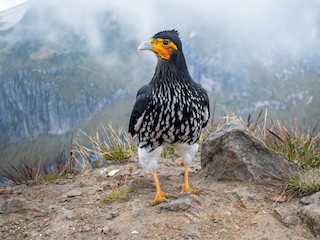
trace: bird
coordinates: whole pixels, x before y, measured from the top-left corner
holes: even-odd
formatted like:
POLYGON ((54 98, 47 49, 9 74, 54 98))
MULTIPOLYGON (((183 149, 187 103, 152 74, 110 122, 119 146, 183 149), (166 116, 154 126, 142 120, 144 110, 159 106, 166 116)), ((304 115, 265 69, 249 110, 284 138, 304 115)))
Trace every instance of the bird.
POLYGON ((149 171, 152 172, 156 188, 156 196, 150 206, 154 206, 164 201, 173 196, 162 191, 159 182, 157 170, 159 160, 164 146, 169 144, 173 146, 176 154, 180 155, 183 161, 184 167, 184 183, 181 188, 181 193, 198 194, 202 191, 193 189, 189 185, 188 171, 193 159, 198 150, 198 142, 202 129, 206 126, 210 116, 209 107, 209 99, 206 90, 199 84, 194 81, 189 74, 182 48, 182 43, 178 31, 174 29, 172 30, 167 30, 156 33, 152 38, 140 44, 137 51, 146 50, 152 51, 158 59, 154 74, 150 82, 146 85, 141 87, 137 93, 136 101, 133 107, 129 123, 129 133, 133 136, 137 135, 138 141, 138 156, 140 164, 149 171))

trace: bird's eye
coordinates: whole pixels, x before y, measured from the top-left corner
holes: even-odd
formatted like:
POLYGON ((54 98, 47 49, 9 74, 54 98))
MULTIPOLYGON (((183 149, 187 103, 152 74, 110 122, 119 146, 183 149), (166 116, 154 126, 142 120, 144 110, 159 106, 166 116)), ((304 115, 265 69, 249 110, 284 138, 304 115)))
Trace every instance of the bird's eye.
POLYGON ((163 45, 168 45, 169 44, 169 40, 165 39, 164 41, 163 39, 163 45))

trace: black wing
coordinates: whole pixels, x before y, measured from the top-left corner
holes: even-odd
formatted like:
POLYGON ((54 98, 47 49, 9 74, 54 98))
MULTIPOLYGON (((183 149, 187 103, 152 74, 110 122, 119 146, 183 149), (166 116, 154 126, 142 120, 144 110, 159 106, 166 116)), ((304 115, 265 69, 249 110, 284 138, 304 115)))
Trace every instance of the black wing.
POLYGON ((205 115, 202 124, 202 128, 206 127, 207 124, 210 117, 210 110, 209 99, 208 95, 206 91, 200 84, 195 82, 192 79, 192 84, 198 89, 198 93, 199 92, 203 99, 200 100, 199 104, 204 107, 204 110, 208 109, 206 110, 208 111, 207 114, 209 115, 205 115))
POLYGON ((129 125, 129 132, 133 137, 137 132, 135 129, 135 124, 136 126, 138 120, 142 115, 147 108, 152 99, 151 93, 151 89, 150 84, 142 87, 138 92, 136 97, 136 101, 131 114, 129 125))
POLYGON ((203 128, 206 127, 207 124, 210 117, 210 109, 209 98, 207 93, 206 90, 201 87, 203 91, 204 99, 203 105, 207 108, 208 112, 208 115, 206 120, 202 125, 203 128))

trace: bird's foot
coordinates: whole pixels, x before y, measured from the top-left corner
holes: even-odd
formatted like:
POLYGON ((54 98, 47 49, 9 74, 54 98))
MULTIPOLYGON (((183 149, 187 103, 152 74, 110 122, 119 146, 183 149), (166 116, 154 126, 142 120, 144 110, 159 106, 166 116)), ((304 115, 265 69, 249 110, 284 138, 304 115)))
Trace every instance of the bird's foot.
POLYGON ((189 187, 191 186, 184 184, 181 189, 180 195, 181 194, 185 193, 194 194, 199 194, 203 191, 201 190, 195 190, 189 187))
POLYGON ((168 200, 165 198, 175 198, 175 196, 165 193, 161 191, 162 192, 157 193, 155 198, 153 202, 152 201, 151 206, 154 206, 162 202, 166 202, 168 200))

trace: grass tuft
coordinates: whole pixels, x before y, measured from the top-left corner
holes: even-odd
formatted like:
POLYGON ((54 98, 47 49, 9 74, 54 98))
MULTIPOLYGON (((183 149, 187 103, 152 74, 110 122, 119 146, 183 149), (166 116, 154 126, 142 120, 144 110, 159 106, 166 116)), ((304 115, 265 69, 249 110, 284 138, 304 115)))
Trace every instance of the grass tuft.
POLYGON ((40 182, 40 183, 53 181, 66 175, 69 173, 74 173, 75 169, 65 155, 63 150, 53 161, 38 161, 32 162, 25 158, 21 158, 19 164, 16 166, 10 164, 11 168, 11 171, 1 168, 1 170, 5 173, 7 178, 14 182, 16 184, 20 184, 32 181, 40 182))
POLYGON ((69 172, 67 168, 63 169, 60 173, 59 171, 50 172, 46 174, 42 174, 37 177, 36 181, 44 183, 42 182, 49 182, 59 179, 64 176, 66 176, 69 172))
POLYGON ((300 130, 296 122, 292 121, 288 129, 280 120, 273 121, 267 126, 268 114, 266 108, 264 118, 261 111, 254 125, 250 129, 250 124, 249 119, 247 127, 265 142, 267 146, 277 152, 290 162, 298 165, 301 169, 301 173, 300 173, 287 179, 283 179, 284 185, 281 190, 292 196, 303 196, 310 195, 320 190, 320 148, 319 143, 320 137, 319 133, 315 134, 316 130, 318 126, 316 126, 312 129, 308 128, 304 130, 300 130))
POLYGON ((303 132, 300 131, 296 123, 292 122, 289 129, 286 129, 282 123, 277 121, 267 129, 269 134, 265 136, 264 140, 268 146, 276 151, 289 161, 299 164, 303 168, 320 168, 320 152, 319 147, 317 143, 319 141, 320 137, 319 135, 316 135, 308 129, 303 132))
POLYGON ((82 132, 89 140, 92 147, 88 148, 77 143, 76 144, 76 150, 81 156, 83 160, 90 163, 91 161, 99 159, 110 160, 126 160, 133 156, 137 155, 137 146, 134 142, 134 139, 122 129, 118 129, 116 132, 110 123, 107 127, 103 127, 103 132, 101 136, 97 131, 96 136, 92 136, 82 132))
POLYGON ((319 191, 320 191, 320 168, 315 168, 317 169, 311 169, 290 178, 284 180, 285 184, 281 187, 281 191, 286 193, 286 195, 297 196, 304 196, 311 195, 319 191))
POLYGON ((130 196, 130 193, 134 192, 132 188, 121 188, 119 189, 113 190, 108 194, 103 197, 100 201, 100 203, 105 204, 103 203, 108 203, 113 202, 119 200, 128 200, 130 196))

